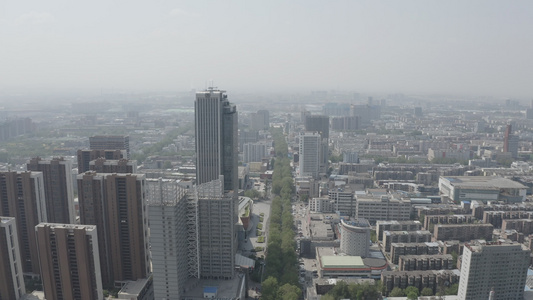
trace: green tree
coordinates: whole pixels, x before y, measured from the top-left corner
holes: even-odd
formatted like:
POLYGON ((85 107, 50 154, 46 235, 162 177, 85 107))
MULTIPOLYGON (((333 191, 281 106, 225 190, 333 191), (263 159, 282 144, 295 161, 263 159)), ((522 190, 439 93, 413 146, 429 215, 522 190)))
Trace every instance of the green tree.
POLYGON ((425 287, 421 292, 421 296, 432 296, 433 294, 433 290, 431 288, 427 287, 425 287))
POLYGON ((451 287, 446 288, 445 293, 447 295, 457 295, 458 293, 458 285, 457 283, 450 286, 451 287))
POLYGON ((289 284, 287 283, 280 287, 278 291, 278 299, 296 300, 300 298, 301 293, 302 293, 300 288, 298 286, 289 284))
POLYGON ((404 291, 405 294, 407 295, 411 293, 415 293, 418 298, 419 292, 418 288, 417 288, 413 286, 408 286, 404 291))
POLYGON ((412 300, 416 300, 418 298, 418 294, 414 292, 408 292, 410 293, 406 293, 408 294, 406 295, 408 299, 412 300))
POLYGON ((452 251, 451 256, 452 256, 453 266, 452 264, 453 269, 456 269, 457 268, 458 254, 456 251, 452 251))
POLYGON ((265 300, 277 300, 278 291, 279 287, 277 279, 271 276, 264 280, 261 287, 262 295, 262 299, 265 300))
POLYGON ((398 287, 394 287, 396 288, 393 288, 391 292, 389 294, 390 297, 404 297, 405 295, 404 291, 400 288, 398 287))

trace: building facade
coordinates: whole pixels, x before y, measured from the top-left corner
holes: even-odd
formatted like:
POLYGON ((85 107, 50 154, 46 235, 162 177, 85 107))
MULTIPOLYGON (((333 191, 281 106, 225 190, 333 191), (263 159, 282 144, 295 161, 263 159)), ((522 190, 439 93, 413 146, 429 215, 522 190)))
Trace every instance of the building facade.
POLYGON ((150 272, 150 264, 148 244, 148 227, 145 197, 145 176, 141 174, 110 174, 88 172, 78 175, 78 195, 80 207, 80 224, 96 225, 98 231, 99 249, 103 283, 106 288, 111 287, 118 283, 147 277, 150 272))
POLYGON ((315 179, 319 177, 320 167, 321 136, 317 133, 311 133, 301 133, 299 136, 299 176, 302 177, 309 176, 315 179))
POLYGON ((126 157, 128 160, 130 155, 129 136, 115 135, 100 135, 96 136, 89 137, 90 150, 126 150, 126 157))
POLYGON ((363 219, 358 219, 354 221, 349 221, 345 222, 342 218, 339 225, 340 237, 340 248, 341 252, 351 256, 369 257, 370 239, 370 235, 371 227, 367 220, 363 219))
POLYGON ((198 185, 219 179, 220 174, 224 176, 224 190, 237 192, 238 186, 238 171, 237 167, 238 153, 238 117, 236 106, 228 101, 225 91, 209 88, 208 90, 196 93, 195 110, 196 159, 196 182, 198 185))
POLYGON ((70 160, 66 160, 62 158, 54 158, 51 160, 45 160, 37 157, 30 160, 27 164, 27 170, 30 171, 42 172, 43 174, 47 215, 47 222, 54 223, 71 224, 75 224, 76 215, 74 207, 74 200, 72 172, 72 164, 70 160))
POLYGON ((127 154, 125 150, 77 150, 77 156, 78 174, 80 174, 90 170, 90 162, 99 158, 103 158, 107 160, 118 160, 127 157, 127 154))
POLYGON ((356 196, 356 217, 367 219, 372 224, 379 220, 397 220, 399 221, 410 220, 411 204, 409 200, 396 199, 388 196, 375 197, 361 196, 356 196))
POLYGON ((104 158, 99 158, 90 162, 89 165, 90 170, 99 173, 137 173, 137 162, 126 159, 112 160, 108 160, 104 158))
POLYGON ((37 243, 34 230, 35 226, 42 222, 47 222, 47 217, 43 176, 42 172, 0 172, 0 215, 5 216, 14 217, 16 220, 22 266, 23 272, 29 274, 39 275, 39 263, 37 247, 37 243))
POLYGON ((187 190, 179 187, 176 180, 164 179, 148 179, 146 182, 146 196, 148 205, 150 229, 150 238, 154 288, 155 299, 182 300, 183 290, 189 276, 188 268, 189 248, 189 243, 195 243, 196 240, 188 241, 187 228, 187 190))
POLYGON ((514 244, 490 243, 483 245, 474 245, 466 244, 464 247, 461 265, 461 272, 458 293, 458 299, 465 300, 482 300, 489 299, 489 293, 493 290, 495 299, 523 299, 528 267, 530 259, 530 250, 526 250, 521 244, 514 244))
POLYGON ((41 268, 41 275, 45 298, 49 300, 64 300, 68 299, 85 300, 104 300, 98 248, 98 242, 96 226, 46 223, 42 223, 35 227, 39 250, 39 257, 41 268))
POLYGON ((22 265, 18 240, 17 227, 15 218, 11 217, 0 217, 0 299, 8 299, 19 300, 26 292, 26 290, 23 276, 22 265))

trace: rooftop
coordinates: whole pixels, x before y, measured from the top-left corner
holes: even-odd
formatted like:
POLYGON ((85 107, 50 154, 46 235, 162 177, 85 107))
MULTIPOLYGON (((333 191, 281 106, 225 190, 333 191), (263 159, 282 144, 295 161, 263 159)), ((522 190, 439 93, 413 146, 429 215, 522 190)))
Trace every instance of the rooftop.
POLYGON ((348 269, 359 268, 366 268, 365 264, 360 256, 322 256, 320 257, 322 264, 323 268, 344 268, 348 269))
POLYGON ((485 189, 492 189, 497 190, 504 188, 525 189, 525 186, 515 181, 505 178, 494 176, 490 177, 484 176, 446 176, 441 178, 443 178, 449 181, 453 186, 462 188, 485 189))

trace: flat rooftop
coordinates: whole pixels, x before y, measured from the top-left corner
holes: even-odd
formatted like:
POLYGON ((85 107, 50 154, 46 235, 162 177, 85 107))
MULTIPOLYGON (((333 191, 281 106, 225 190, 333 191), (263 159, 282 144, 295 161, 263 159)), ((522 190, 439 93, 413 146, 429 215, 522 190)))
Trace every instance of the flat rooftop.
POLYGON ((366 268, 365 264, 363 263, 363 259, 359 256, 341 256, 321 256, 320 258, 322 262, 322 267, 326 269, 331 268, 353 269, 360 268, 366 268))
POLYGON ((461 188, 484 189, 500 189, 504 188, 513 189, 523 189, 527 188, 527 187, 515 181, 505 178, 495 176, 491 177, 483 176, 443 176, 443 178, 450 182, 453 186, 461 188))
POLYGON ((203 297, 204 290, 206 287, 213 288, 217 288, 217 299, 236 299, 238 295, 245 278, 243 274, 237 274, 234 278, 230 280, 216 280, 200 279, 192 278, 187 281, 185 287, 193 287, 184 293, 183 298, 190 299, 202 299, 203 297))

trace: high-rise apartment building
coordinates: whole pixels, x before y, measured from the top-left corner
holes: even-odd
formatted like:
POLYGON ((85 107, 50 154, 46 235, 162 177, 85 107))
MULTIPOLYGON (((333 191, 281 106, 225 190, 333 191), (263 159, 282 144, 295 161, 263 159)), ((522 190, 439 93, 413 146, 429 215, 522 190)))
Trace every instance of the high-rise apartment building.
POLYGON ((126 150, 128 160, 130 155, 129 136, 115 135, 101 135, 89 137, 90 150, 126 150))
POLYGON ((308 115, 305 119, 305 130, 309 132, 317 132, 321 138, 321 142, 319 150, 319 172, 324 174, 327 172, 329 159, 329 117, 324 115, 308 115))
POLYGON ((266 143, 264 142, 259 142, 255 143, 248 143, 244 144, 243 149, 243 161, 244 163, 253 162, 261 162, 263 158, 267 156, 267 150, 268 148, 266 143))
POLYGON ((72 164, 70 160, 66 160, 62 158, 54 158, 51 160, 45 160, 37 157, 30 160, 27 164, 27 170, 42 172, 44 181, 45 195, 47 215, 47 222, 52 223, 56 223, 71 224, 75 223, 76 216, 74 206, 73 183, 71 172, 72 172, 72 164))
POLYGON ((99 158, 103 158, 107 160, 119 160, 128 156, 125 150, 78 150, 77 155, 78 173, 80 174, 90 170, 90 162, 99 158))
POLYGON ((510 152, 513 158, 517 158, 518 157, 518 153, 519 139, 517 135, 513 134, 512 133, 512 125, 507 125, 504 137, 504 152, 510 152))
POLYGON ((100 270, 97 233, 96 226, 88 225, 57 224, 51 223, 41 223, 35 227, 39 249, 39 255, 44 292, 46 300, 103 300, 103 291, 100 270))
POLYGON ((225 193, 223 184, 224 180, 221 175, 220 179, 211 181, 197 186, 195 192, 198 208, 199 252, 200 277, 210 279, 231 279, 235 274, 235 257, 237 246, 236 225, 238 221, 238 201, 231 194, 225 193))
POLYGON ((18 240, 17 227, 15 218, 9 217, 0 217, 0 299, 7 299, 18 300, 26 293, 24 280, 23 276, 22 265, 18 240))
POLYGON ((113 286, 115 282, 121 282, 146 278, 150 271, 148 243, 148 230, 145 198, 145 176, 141 174, 110 174, 87 172, 78 176, 78 195, 80 207, 80 224, 97 225, 102 276, 103 283, 105 287, 113 286))
POLYGON ((150 229, 150 238, 154 288, 155 299, 181 300, 184 288, 189 276, 189 266, 188 268, 189 255, 197 255, 194 250, 189 253, 189 243, 197 243, 197 238, 193 237, 189 242, 188 237, 187 222, 188 208, 187 201, 188 191, 178 186, 177 180, 163 179, 147 179, 146 184, 146 196, 148 205, 150 229))
POLYGON ((255 113, 251 114, 250 122, 251 128, 255 130, 268 130, 269 126, 270 126, 269 119, 269 111, 267 110, 259 110, 255 113))
POLYGON ((482 300, 489 299, 489 293, 494 292, 494 299, 523 299, 524 287, 526 283, 527 273, 530 257, 530 251, 520 244, 508 244, 498 242, 477 245, 465 244, 462 257, 460 278, 458 292, 458 299, 465 300, 482 300))
POLYGON ((14 217, 16 221, 22 268, 23 272, 29 274, 39 274, 39 264, 37 246, 37 242, 35 236, 34 227, 40 223, 47 221, 43 175, 41 172, 0 172, 0 216, 14 217))
POLYGON ((230 103, 224 91, 209 88, 205 91, 196 93, 195 110, 196 161, 196 182, 198 185, 219 179, 220 174, 224 176, 224 190, 229 191, 237 191, 238 187, 238 170, 237 166, 238 154, 238 116, 235 104, 230 103))
POLYGON ((311 133, 309 132, 299 134, 299 174, 301 177, 306 176, 310 176, 314 178, 318 178, 320 169, 320 162, 321 138, 320 134, 315 132, 311 133))

